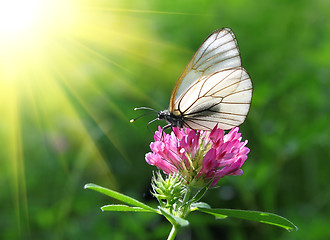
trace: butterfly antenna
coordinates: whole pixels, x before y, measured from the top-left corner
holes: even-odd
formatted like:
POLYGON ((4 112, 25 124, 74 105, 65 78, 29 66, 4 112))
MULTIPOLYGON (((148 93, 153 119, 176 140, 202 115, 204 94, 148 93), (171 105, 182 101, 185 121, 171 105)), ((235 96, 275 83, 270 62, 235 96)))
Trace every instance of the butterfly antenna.
POLYGON ((146 115, 152 114, 154 112, 150 112, 143 114, 135 118, 130 120, 131 124, 132 123, 138 119, 146 115))
POLYGON ((148 110, 152 111, 156 113, 158 113, 158 111, 154 109, 147 107, 137 107, 139 108, 134 108, 135 112, 137 110, 148 110))
POLYGON ((152 114, 153 113, 157 113, 158 115, 158 111, 155 110, 151 108, 145 107, 141 107, 137 108, 134 108, 135 112, 137 110, 147 110, 152 111, 141 115, 136 118, 130 120, 131 124, 132 123, 138 119, 146 115, 152 114))

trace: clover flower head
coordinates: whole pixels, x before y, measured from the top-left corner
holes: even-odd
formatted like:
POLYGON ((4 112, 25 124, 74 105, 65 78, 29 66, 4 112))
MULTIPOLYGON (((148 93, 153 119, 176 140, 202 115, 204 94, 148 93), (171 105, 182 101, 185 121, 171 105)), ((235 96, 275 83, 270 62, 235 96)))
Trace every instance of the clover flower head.
POLYGON ((147 163, 155 166, 166 174, 178 174, 183 178, 186 185, 201 187, 212 181, 211 186, 215 186, 220 178, 229 175, 242 175, 243 172, 241 168, 245 161, 250 150, 246 147, 247 141, 242 142, 241 133, 238 132, 239 128, 235 127, 227 134, 216 126, 211 132, 205 131, 196 131, 188 128, 182 129, 175 127, 170 134, 165 133, 160 126, 153 137, 155 141, 150 144, 150 148, 152 152, 147 153, 145 157, 147 163))

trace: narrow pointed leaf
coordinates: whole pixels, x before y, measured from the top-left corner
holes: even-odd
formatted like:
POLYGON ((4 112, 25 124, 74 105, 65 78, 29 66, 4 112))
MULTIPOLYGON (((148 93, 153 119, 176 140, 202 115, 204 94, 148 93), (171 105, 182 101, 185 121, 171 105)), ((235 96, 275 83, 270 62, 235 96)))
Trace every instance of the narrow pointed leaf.
POLYGON ((241 210, 229 209, 216 209, 198 208, 199 211, 213 215, 217 217, 223 218, 223 216, 233 217, 248 220, 255 221, 259 222, 273 225, 287 229, 289 231, 298 230, 297 226, 295 226, 292 222, 285 218, 275 214, 271 213, 262 212, 256 211, 241 210))
POLYGON ((97 191, 115 199, 116 199, 130 205, 151 211, 157 213, 159 213, 158 210, 154 209, 151 207, 135 199, 120 193, 113 190, 108 189, 97 185, 95 184, 89 183, 84 186, 85 189, 91 189, 97 191))
POLYGON ((169 213, 161 208, 159 208, 160 212, 170 221, 172 225, 180 225, 182 227, 188 226, 189 225, 189 221, 186 220, 180 217, 175 216, 169 213))
POLYGON ((198 210, 200 208, 204 208, 209 209, 211 208, 210 205, 204 202, 194 202, 196 203, 192 203, 190 209, 192 211, 198 210))
POLYGON ((152 211, 138 207, 133 207, 126 205, 122 205, 112 204, 110 205, 106 205, 102 207, 101 208, 102 211, 122 211, 139 212, 154 212, 152 211))

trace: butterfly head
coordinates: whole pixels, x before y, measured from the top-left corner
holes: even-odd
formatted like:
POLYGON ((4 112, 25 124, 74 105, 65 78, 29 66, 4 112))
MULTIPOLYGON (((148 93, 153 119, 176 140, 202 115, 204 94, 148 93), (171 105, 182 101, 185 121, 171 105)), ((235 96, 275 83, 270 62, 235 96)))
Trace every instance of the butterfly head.
POLYGON ((172 127, 178 127, 182 128, 183 126, 184 121, 183 117, 180 113, 178 114, 173 113, 168 110, 163 110, 158 113, 158 119, 160 120, 164 120, 172 127))
POLYGON ((165 126, 165 128, 170 127, 178 127, 182 128, 184 124, 184 119, 182 114, 178 111, 171 112, 168 110, 164 110, 159 112, 153 109, 145 107, 140 107, 138 108, 133 109, 136 110, 148 110, 151 112, 148 112, 137 117, 138 118, 132 119, 130 121, 131 123, 140 118, 151 113, 157 113, 157 118, 154 119, 150 121, 147 125, 148 125, 158 120, 164 120, 169 124, 165 126))

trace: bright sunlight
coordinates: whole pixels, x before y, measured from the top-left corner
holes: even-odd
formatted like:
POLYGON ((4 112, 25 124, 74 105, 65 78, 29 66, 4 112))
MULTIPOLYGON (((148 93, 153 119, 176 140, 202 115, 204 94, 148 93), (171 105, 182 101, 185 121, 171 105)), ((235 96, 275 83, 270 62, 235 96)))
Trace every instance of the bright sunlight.
MULTIPOLYGON (((0 143, 6 143, 6 148, 1 152, 0 159, 4 170, 10 173, 13 204, 15 208, 18 229, 29 225, 28 198, 26 191, 26 170, 38 158, 26 153, 30 148, 35 153, 55 151, 43 161, 58 162, 66 173, 68 164, 72 164, 72 175, 78 176, 91 158, 108 177, 112 179, 112 174, 95 142, 95 135, 91 134, 91 126, 87 126, 83 119, 87 117, 121 155, 125 155, 121 145, 109 129, 108 118, 104 119, 93 103, 94 99, 107 104, 107 108, 125 123, 129 124, 129 119, 111 99, 112 87, 115 83, 118 90, 123 85, 137 96, 147 98, 134 87, 122 74, 131 74, 127 67, 120 62, 121 55, 133 62, 144 62, 142 48, 136 46, 145 46, 145 34, 142 28, 136 28, 140 20, 121 9, 121 11, 114 10, 121 1, 105 2, 101 0, 18 0, 4 1, 0 0, 0 143), (65 157, 64 152, 70 152, 68 141, 82 151, 76 158, 65 157), (92 100, 85 97, 90 96, 92 100)), ((63 198, 63 204, 68 200, 63 198)))
MULTIPOLYGON (((22 73, 33 68, 32 64, 37 65, 44 69, 45 60, 44 56, 54 49, 55 39, 60 35, 64 36, 74 29, 78 19, 78 5, 72 1, 58 0, 14 0, 10 1, 1 1, 0 6, 0 63, 2 68, 0 72, 1 81, 19 81, 20 78, 18 72, 22 73)), ((27 75, 24 73, 24 79, 27 80, 27 75)))
POLYGON ((59 31, 67 30, 69 26, 73 28, 72 24, 76 17, 77 5, 70 1, 58 0, 60 1, 50 0, 31 0, 27 1, 23 0, 14 0, 10 1, 2 1, 0 5, 0 32, 1 40, 9 42, 13 44, 22 43, 28 39, 35 40, 42 35, 53 34, 59 31))
POLYGON ((0 30, 2 37, 13 37, 25 34, 29 32, 34 27, 38 26, 38 21, 41 16, 40 5, 37 0, 33 1, 24 1, 14 0, 12 1, 7 1, 2 3, 0 10, 0 30))

